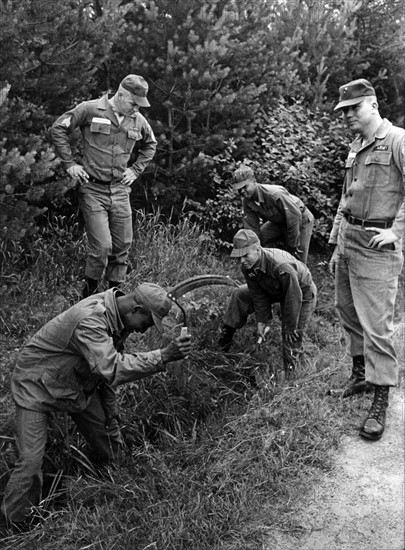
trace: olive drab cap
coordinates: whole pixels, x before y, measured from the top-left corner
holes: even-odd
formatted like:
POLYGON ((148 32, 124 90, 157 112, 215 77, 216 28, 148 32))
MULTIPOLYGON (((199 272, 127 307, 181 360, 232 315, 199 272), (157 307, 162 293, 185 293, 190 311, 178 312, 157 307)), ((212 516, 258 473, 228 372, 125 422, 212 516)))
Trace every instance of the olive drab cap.
POLYGON ((245 186, 249 181, 255 181, 255 177, 252 168, 246 165, 242 165, 233 173, 233 190, 237 190, 245 186))
POLYGON ((149 107, 150 104, 146 97, 148 92, 148 85, 146 81, 142 76, 130 74, 128 75, 121 81, 120 86, 131 93, 135 102, 142 107, 149 107))
POLYGON ((365 97, 370 96, 376 96, 375 90, 368 80, 364 79, 358 79, 347 83, 349 84, 344 85, 339 88, 339 102, 334 109, 335 111, 352 105, 355 105, 362 102, 365 97))
POLYGON ((162 320, 170 311, 172 303, 168 297, 167 293, 163 288, 156 284, 150 283, 141 283, 133 292, 133 294, 137 300, 137 302, 142 304, 151 312, 154 323, 157 329, 161 334, 164 332, 162 320))
POLYGON ((258 236, 252 230, 240 229, 235 235, 233 239, 233 249, 230 256, 233 257, 239 257, 244 256, 251 248, 255 249, 260 246, 260 242, 258 236))

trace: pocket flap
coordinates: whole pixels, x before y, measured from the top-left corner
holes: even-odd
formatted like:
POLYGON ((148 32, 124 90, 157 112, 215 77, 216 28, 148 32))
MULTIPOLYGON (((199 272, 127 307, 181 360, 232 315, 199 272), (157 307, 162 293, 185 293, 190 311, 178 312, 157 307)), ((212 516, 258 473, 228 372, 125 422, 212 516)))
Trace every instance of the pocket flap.
POLYGON ((128 139, 139 140, 140 140, 142 136, 140 131, 138 129, 134 128, 135 129, 128 129, 128 139))
POLYGON ((96 133, 100 133, 109 135, 111 130, 111 122, 109 119, 105 119, 98 117, 93 117, 93 118, 90 125, 90 131, 96 133))
POLYGON ((375 151, 368 155, 365 161, 365 165, 376 164, 382 165, 389 166, 391 162, 392 152, 386 151, 375 151))

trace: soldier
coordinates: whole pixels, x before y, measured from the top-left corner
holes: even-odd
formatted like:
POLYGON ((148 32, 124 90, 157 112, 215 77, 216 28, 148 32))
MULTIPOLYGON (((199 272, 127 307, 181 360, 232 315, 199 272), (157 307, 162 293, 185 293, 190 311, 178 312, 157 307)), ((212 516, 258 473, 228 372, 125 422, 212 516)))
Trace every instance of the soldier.
POLYGON ((258 236, 253 231, 242 229, 237 232, 233 240, 233 250, 230 257, 240 258, 242 272, 247 283, 234 290, 226 311, 219 344, 223 351, 229 351, 235 331, 245 325, 249 314, 255 313, 257 324, 257 335, 264 339, 266 334, 266 327, 272 316, 272 303, 281 303, 283 355, 284 369, 288 375, 292 374, 296 366, 297 357, 301 350, 304 333, 310 318, 315 308, 317 291, 310 272, 306 265, 284 250, 261 248, 258 236))
POLYGON ((243 165, 234 172, 233 179, 233 189, 242 195, 243 217, 244 228, 254 231, 258 236, 263 247, 269 248, 278 246, 281 241, 286 250, 303 262, 307 262, 309 247, 314 221, 313 215, 299 198, 289 193, 284 187, 277 185, 260 184, 256 181, 253 170, 248 166, 243 165))
POLYGON ((405 230, 404 145, 404 130, 394 126, 380 115, 375 90, 366 79, 357 79, 339 88, 339 102, 334 110, 342 112, 344 121, 356 136, 351 145, 346 164, 346 172, 341 199, 329 241, 335 247, 330 264, 330 269, 335 278, 336 307, 348 338, 348 349, 353 361, 352 375, 341 393, 345 397, 374 390, 374 400, 359 435, 372 440, 380 439, 383 434, 390 387, 396 386, 398 381, 398 364, 392 340, 395 301, 398 287, 398 279, 403 263, 402 240, 405 230))
POLYGON ((142 76, 128 75, 122 80, 115 95, 111 97, 107 94, 99 99, 83 102, 57 119, 50 131, 56 151, 70 176, 79 182, 79 204, 84 219, 88 241, 89 252, 85 269, 86 281, 83 291, 83 298, 97 291, 100 280, 105 273, 110 288, 118 285, 124 281, 127 273, 128 255, 133 238, 132 221, 132 212, 129 198, 131 187, 153 158, 156 150, 156 140, 148 121, 139 113, 139 108, 151 106, 147 99, 148 85, 142 76), (69 136, 77 127, 81 130, 83 151, 82 164, 78 164, 74 159, 69 142, 69 136), (135 162, 129 167, 128 163, 131 156, 135 156, 135 162))
POLYGON ((190 351, 190 336, 179 336, 163 349, 132 354, 121 352, 123 341, 132 332, 143 333, 153 325, 162 333, 162 320, 168 313, 172 304, 163 288, 155 284, 143 283, 131 293, 126 295, 116 288, 88 297, 48 322, 22 349, 12 375, 11 388, 16 407, 16 427, 19 456, 6 488, 1 510, 0 524, 4 527, 11 526, 21 530, 24 526, 29 515, 31 507, 39 504, 41 498, 42 480, 42 466, 50 414, 60 411, 69 413, 77 427, 90 446, 99 464, 108 463, 115 459, 122 443, 117 417, 118 413, 114 390, 116 386, 164 371, 167 363, 185 357, 190 351))

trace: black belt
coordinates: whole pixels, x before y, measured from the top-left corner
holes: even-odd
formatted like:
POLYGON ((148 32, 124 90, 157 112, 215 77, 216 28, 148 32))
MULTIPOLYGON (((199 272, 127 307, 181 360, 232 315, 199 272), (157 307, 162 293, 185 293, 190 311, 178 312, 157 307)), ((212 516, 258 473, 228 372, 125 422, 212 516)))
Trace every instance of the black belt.
POLYGON ((112 182, 109 181, 106 181, 100 180, 91 176, 90 175, 87 181, 91 183, 95 183, 101 185, 108 185, 112 182))
POLYGON ((393 220, 374 220, 376 221, 368 220, 364 220, 350 215, 343 212, 345 218, 350 224, 354 225, 358 225, 364 227, 374 227, 383 229, 392 227, 393 224, 393 220))

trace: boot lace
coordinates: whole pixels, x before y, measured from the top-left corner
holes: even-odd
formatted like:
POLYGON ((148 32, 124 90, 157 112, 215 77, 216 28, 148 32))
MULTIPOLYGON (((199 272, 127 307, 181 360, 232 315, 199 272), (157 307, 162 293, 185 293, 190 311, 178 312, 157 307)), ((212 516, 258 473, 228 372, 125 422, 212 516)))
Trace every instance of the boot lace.
POLYGON ((379 391, 375 396, 375 397, 369 412, 368 418, 371 419, 371 418, 379 421, 384 414, 388 405, 387 394, 385 391, 379 391))

